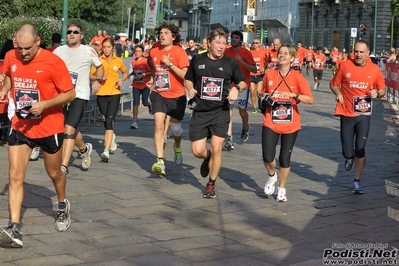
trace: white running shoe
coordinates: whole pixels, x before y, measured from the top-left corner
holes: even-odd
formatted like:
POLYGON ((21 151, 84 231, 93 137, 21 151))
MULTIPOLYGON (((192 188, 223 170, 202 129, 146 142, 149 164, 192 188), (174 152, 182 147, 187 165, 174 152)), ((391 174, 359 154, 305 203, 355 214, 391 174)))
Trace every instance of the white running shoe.
POLYGON ((286 190, 287 189, 278 187, 278 194, 276 198, 276 201, 281 202, 285 202, 287 201, 286 190))
POLYGON ((269 176, 269 178, 265 185, 264 190, 265 194, 268 195, 272 195, 274 193, 275 189, 275 184, 277 181, 277 172, 275 172, 275 174, 273 176, 269 176))
POLYGON ((30 161, 34 161, 37 160, 40 154, 40 147, 34 147, 31 152, 30 157, 30 161))

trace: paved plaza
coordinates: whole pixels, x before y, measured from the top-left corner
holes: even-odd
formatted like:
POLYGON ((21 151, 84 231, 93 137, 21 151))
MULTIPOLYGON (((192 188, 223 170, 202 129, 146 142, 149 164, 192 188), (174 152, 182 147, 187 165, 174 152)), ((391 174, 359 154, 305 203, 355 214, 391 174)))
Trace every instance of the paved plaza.
MULTIPOLYGON (((139 129, 130 129, 132 112, 126 111, 114 122, 118 149, 111 155, 109 163, 100 162, 99 154, 103 151, 103 126, 99 121, 81 126, 85 141, 93 143, 92 164, 87 172, 80 168, 81 161, 74 152, 67 181, 67 197, 71 204, 72 225, 68 231, 61 233, 54 229, 57 199, 51 182, 45 171, 42 158, 29 164, 25 184, 25 196, 22 213, 24 249, 12 249, 0 244, 0 262, 2 266, 21 265, 110 265, 114 266, 135 265, 145 266, 156 265, 164 266, 191 265, 199 266, 226 265, 291 265, 302 266, 323 265, 323 254, 330 251, 336 253, 349 249, 342 246, 348 243, 354 244, 351 250, 361 250, 361 245, 380 244, 383 250, 388 251, 399 248, 399 171, 399 139, 397 135, 397 116, 386 101, 376 99, 373 103, 373 113, 369 138, 366 151, 367 162, 362 180, 364 195, 353 195, 351 189, 354 173, 344 169, 339 136, 339 119, 333 116, 335 98, 328 88, 330 74, 327 70, 319 90, 314 92, 315 102, 311 107, 301 103, 302 125, 292 156, 291 173, 286 186, 288 201, 282 203, 264 195, 263 189, 267 178, 261 155, 261 129, 262 115, 249 112, 251 129, 249 140, 244 144, 240 142, 241 122, 237 109, 233 112, 235 151, 223 151, 223 163, 217 183, 217 199, 203 199, 202 193, 208 180, 200 176, 199 168, 202 161, 192 155, 188 138, 189 109, 184 119, 182 148, 184 160, 180 167, 173 163, 173 139, 168 139, 165 155, 166 176, 160 177, 151 173, 151 166, 156 160, 153 141, 153 120, 146 108, 140 108, 139 129)), ((0 227, 7 226, 9 216, 7 194, 8 172, 7 146, 1 146, 0 154, 0 227)), ((308 78, 312 88, 314 83, 308 78)))

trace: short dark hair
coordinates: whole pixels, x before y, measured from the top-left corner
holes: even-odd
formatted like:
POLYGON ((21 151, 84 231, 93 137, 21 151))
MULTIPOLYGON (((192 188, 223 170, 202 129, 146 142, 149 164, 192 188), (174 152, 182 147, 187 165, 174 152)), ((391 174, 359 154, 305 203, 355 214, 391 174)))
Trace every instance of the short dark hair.
POLYGON ((236 30, 232 32, 231 35, 232 37, 234 35, 239 37, 242 42, 243 40, 243 33, 241 31, 237 30, 236 30))
POLYGON ((52 42, 55 43, 61 43, 61 38, 62 40, 61 34, 57 33, 53 33, 52 36, 52 42))

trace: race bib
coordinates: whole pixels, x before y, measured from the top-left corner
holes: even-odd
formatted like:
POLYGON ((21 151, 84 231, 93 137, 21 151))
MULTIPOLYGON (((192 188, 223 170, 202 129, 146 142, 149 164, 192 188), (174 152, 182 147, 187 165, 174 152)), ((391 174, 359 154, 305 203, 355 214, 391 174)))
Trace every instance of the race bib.
POLYGON ((260 70, 260 63, 256 63, 256 68, 258 73, 260 70))
POLYGON ((134 73, 135 73, 134 77, 134 81, 137 83, 143 83, 144 81, 142 74, 143 74, 142 70, 135 70, 134 73), (139 78, 136 76, 140 75, 141 77, 139 78))
POLYGON ((321 68, 322 66, 322 62, 315 62, 315 66, 318 68, 321 68))
POLYGON ((372 113, 372 107, 371 96, 369 95, 365 96, 354 96, 353 101, 353 109, 355 114, 367 115, 371 115, 372 113))
POLYGON ((76 87, 78 76, 79 74, 76 72, 69 71, 69 73, 71 77, 73 86, 74 86, 75 89, 76 87))
POLYGON ((201 86, 201 93, 200 98, 205 100, 220 101, 222 100, 223 80, 222 78, 202 77, 201 86))
POLYGON ((155 75, 155 87, 157 91, 167 91, 171 89, 170 86, 169 72, 156 72, 155 75))
POLYGON ((272 122, 275 123, 291 123, 293 118, 292 102, 276 102, 273 106, 271 111, 272 113, 272 122))
POLYGON ((22 117, 29 119, 37 119, 41 118, 41 115, 28 115, 30 114, 27 108, 28 107, 39 101, 40 101, 40 94, 38 90, 29 90, 15 89, 15 95, 14 95, 16 110, 20 110, 20 113, 22 117))

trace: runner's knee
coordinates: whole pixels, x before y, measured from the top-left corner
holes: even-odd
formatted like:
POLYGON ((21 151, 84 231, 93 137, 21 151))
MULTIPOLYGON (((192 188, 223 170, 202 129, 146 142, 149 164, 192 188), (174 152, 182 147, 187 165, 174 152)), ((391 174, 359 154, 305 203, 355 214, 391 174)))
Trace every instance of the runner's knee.
POLYGON ((183 132, 182 125, 181 127, 181 122, 178 123, 170 122, 170 127, 172 131, 173 135, 174 136, 178 137, 182 136, 183 132))

